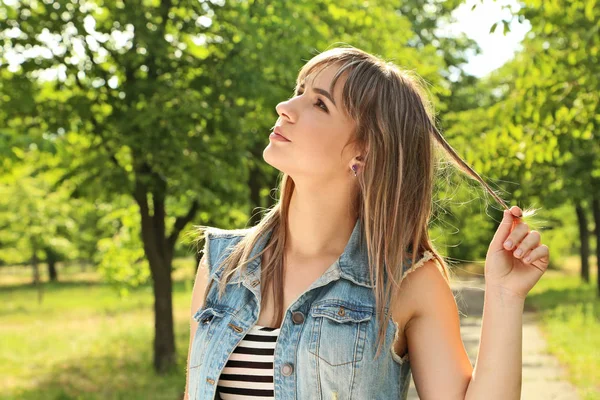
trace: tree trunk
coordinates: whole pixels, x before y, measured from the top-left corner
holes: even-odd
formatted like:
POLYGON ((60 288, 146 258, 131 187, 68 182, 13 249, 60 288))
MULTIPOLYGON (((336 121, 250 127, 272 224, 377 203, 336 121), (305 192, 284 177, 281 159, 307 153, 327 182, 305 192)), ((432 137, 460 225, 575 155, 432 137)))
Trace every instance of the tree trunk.
POLYGON ((136 178, 134 197, 140 209, 141 223, 141 233, 145 254, 148 260, 153 281, 154 299, 155 335, 153 344, 154 354, 153 362, 155 371, 160 374, 166 373, 176 365, 176 354, 172 302, 172 262, 175 244, 181 231, 193 218, 197 212, 199 204, 197 200, 193 202, 187 214, 176 218, 171 235, 166 238, 165 220, 166 214, 165 205, 166 183, 154 174, 148 165, 144 165, 136 178), (148 195, 152 196, 152 213, 151 215, 148 199, 148 195))
POLYGON ((589 240, 589 236, 587 218, 584 210, 579 201, 576 205, 576 210, 579 229, 580 239, 581 244, 580 248, 581 268, 581 278, 584 282, 589 283, 589 255, 590 251, 589 240))
POLYGON ((142 237, 146 257, 148 258, 153 283, 154 301, 155 334, 153 343, 154 357, 153 362, 156 372, 165 373, 175 365, 176 355, 172 307, 171 272, 170 268, 171 260, 166 259, 167 252, 165 248, 166 242, 164 235, 164 218, 162 224, 158 219, 165 210, 160 210, 161 203, 154 200, 154 215, 150 215, 148 204, 144 201, 148 193, 144 193, 140 209, 141 213, 142 237))
POLYGON ((56 267, 57 255, 51 248, 47 247, 46 246, 45 250, 48 268, 48 271, 49 281, 56 282, 58 281, 58 279, 56 267))
POLYGON ((172 287, 171 266, 165 264, 152 267, 153 286, 155 299, 154 304, 155 325, 154 350, 154 367, 156 371, 161 373, 166 372, 176 363, 176 354, 173 317, 172 300, 172 287))
POLYGON ((600 200, 597 194, 594 194, 592 205, 593 216, 595 225, 594 233, 596 238, 596 246, 595 250, 596 254, 597 290, 597 295, 600 299, 600 200))

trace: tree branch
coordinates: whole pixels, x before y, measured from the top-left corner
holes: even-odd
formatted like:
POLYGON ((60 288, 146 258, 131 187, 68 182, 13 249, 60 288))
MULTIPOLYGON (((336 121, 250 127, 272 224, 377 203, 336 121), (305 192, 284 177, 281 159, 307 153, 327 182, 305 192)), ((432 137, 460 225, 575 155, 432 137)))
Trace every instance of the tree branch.
POLYGON ((199 209, 199 202, 196 200, 194 200, 188 212, 185 216, 180 216, 176 218, 171 235, 169 237, 167 242, 169 247, 169 249, 173 249, 176 241, 179 235, 183 229, 195 216, 199 209))

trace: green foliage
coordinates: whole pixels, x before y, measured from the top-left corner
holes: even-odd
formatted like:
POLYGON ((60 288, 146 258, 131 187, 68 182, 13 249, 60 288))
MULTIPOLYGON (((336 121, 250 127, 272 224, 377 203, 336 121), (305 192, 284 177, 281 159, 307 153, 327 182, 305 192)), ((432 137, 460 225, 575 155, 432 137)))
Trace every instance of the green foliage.
MULTIPOLYGON (((435 12, 429 13, 427 23, 419 24, 415 15, 394 13, 397 3, 389 1, 372 4, 351 0, 340 3, 324 0, 293 2, 173 2, 168 9, 157 3, 138 5, 118 1, 88 2, 84 5, 69 1, 48 3, 35 1, 10 2, 0 7, 7 20, 0 31, 7 38, 0 62, 7 64, 9 55, 21 54, 23 61, 3 71, 0 90, 1 121, 5 127, 1 149, 10 156, 3 167, 8 171, 31 149, 30 144, 56 157, 48 157, 43 166, 56 172, 56 184, 64 187, 69 197, 85 198, 104 203, 114 202, 122 195, 132 196, 138 202, 149 199, 148 212, 154 213, 153 202, 165 202, 164 227, 167 236, 173 233, 177 216, 185 216, 195 203, 204 220, 224 227, 245 225, 249 212, 247 179, 251 171, 267 176, 266 185, 273 186, 277 173, 260 162, 261 150, 267 144, 269 129, 276 121, 275 104, 291 95, 298 69, 308 58, 332 45, 348 43, 383 56, 421 74, 431 86, 432 97, 449 96, 448 86, 438 71, 445 69, 443 55, 452 52, 452 59, 458 59, 467 42, 455 47, 447 39, 441 53, 435 44, 435 12), (44 50, 39 55, 24 52, 25 47, 35 45, 44 50)), ((447 16, 456 4, 446 4, 438 11, 447 16)))
POLYGON ((127 296, 130 289, 147 283, 150 276, 150 271, 147 259, 145 258, 143 244, 141 238, 140 225, 136 213, 137 206, 132 204, 128 207, 122 207, 109 212, 100 220, 100 224, 116 225, 115 234, 111 237, 102 238, 98 242, 98 251, 95 256, 98 264, 98 271, 105 281, 113 285, 121 297, 127 296))
POLYGON ((5 174, 0 177, 0 241, 0 260, 5 263, 28 263, 34 255, 40 260, 46 260, 45 248, 50 248, 57 253, 62 254, 64 258, 74 258, 78 256, 77 242, 74 238, 78 222, 78 216, 73 204, 66 201, 65 191, 55 191, 50 193, 49 188, 56 176, 50 171, 37 171, 34 166, 39 159, 39 154, 23 153, 15 148, 15 155, 24 159, 31 163, 21 164, 13 169, 11 174, 5 174))
POLYGON ((577 249, 578 235, 573 217, 565 206, 577 201, 589 204, 592 195, 598 196, 600 188, 600 143, 598 132, 600 101, 598 55, 596 49, 600 44, 600 14, 594 1, 572 2, 557 0, 549 2, 527 1, 514 18, 529 20, 532 27, 522 44, 523 48, 511 61, 484 79, 474 82, 470 88, 461 86, 457 94, 462 98, 470 98, 446 114, 443 123, 446 137, 459 154, 493 187, 501 189, 500 193, 508 203, 527 208, 531 206, 553 211, 545 212, 539 221, 531 221, 531 229, 556 231, 542 233, 546 245, 554 244, 553 253, 559 255, 577 249))

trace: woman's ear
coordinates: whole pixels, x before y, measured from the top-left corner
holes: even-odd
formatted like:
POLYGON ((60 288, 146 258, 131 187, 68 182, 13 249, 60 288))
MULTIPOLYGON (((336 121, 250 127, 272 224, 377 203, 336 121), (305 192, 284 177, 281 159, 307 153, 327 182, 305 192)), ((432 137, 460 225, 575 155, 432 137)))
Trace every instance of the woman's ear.
POLYGON ((362 156, 358 155, 351 160, 350 165, 350 170, 355 171, 355 175, 358 171, 361 171, 364 166, 364 159, 362 156))
POLYGON ((358 164, 359 167, 363 167, 364 165, 364 157, 360 155, 356 156, 353 161, 355 163, 353 164, 358 164))

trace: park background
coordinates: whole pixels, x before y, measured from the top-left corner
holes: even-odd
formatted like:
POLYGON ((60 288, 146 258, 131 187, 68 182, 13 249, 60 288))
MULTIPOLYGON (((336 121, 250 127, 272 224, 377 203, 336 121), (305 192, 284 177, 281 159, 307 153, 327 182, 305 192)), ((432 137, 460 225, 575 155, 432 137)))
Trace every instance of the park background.
MULTIPOLYGON (((447 140, 508 204, 538 210, 530 222, 551 250, 551 267, 527 298, 526 310, 534 312, 550 353, 559 360, 581 399, 600 399, 600 296, 598 266, 600 255, 600 4, 593 0, 462 1, 408 0, 391 1, 319 0, 280 1, 112 0, 4 0, 0 10, 0 399, 180 399, 183 395, 189 334, 191 291, 199 254, 191 236, 195 223, 232 229, 252 226, 275 200, 278 172, 264 162, 261 155, 277 117, 274 105, 292 95, 298 69, 316 53, 344 43, 369 51, 421 75, 436 109, 436 120, 447 140)), ((439 168, 430 234, 458 277, 481 277, 486 250, 502 213, 480 185, 445 161, 439 168)))

